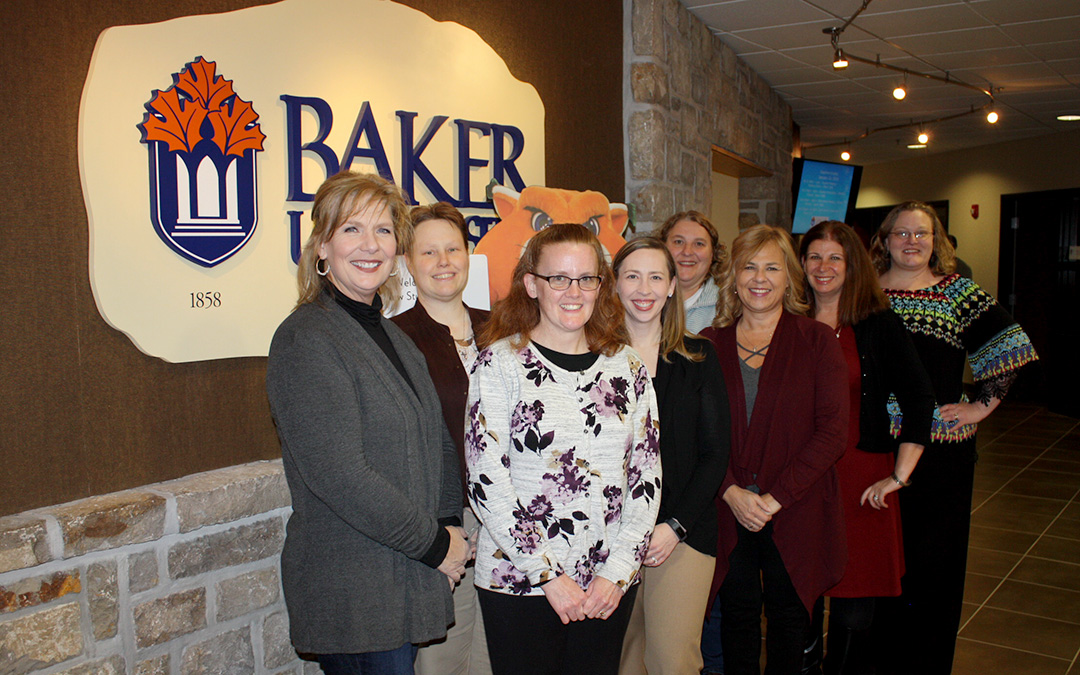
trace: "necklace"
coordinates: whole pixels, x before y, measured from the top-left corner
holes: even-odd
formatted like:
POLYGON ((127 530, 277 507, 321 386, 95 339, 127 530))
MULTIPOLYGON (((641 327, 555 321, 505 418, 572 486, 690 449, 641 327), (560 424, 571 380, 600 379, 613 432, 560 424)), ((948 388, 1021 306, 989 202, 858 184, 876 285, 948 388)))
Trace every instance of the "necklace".
POLYGON ((464 339, 460 339, 454 338, 454 342, 458 345, 462 347, 467 347, 472 344, 474 339, 474 335, 470 335, 469 337, 464 339))
POLYGON ((837 339, 839 339, 843 328, 843 324, 838 324, 835 330, 835 335, 837 339))

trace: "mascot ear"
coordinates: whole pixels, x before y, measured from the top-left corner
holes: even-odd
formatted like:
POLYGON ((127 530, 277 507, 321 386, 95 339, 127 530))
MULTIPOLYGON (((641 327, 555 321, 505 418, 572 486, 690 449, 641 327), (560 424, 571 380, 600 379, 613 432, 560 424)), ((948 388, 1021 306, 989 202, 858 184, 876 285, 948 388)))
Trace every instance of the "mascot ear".
POLYGON ((625 204, 613 203, 610 206, 610 215, 613 228, 618 235, 622 236, 628 224, 628 210, 625 204))
POLYGON ((519 199, 519 193, 503 186, 494 186, 492 189, 492 200, 494 204, 496 212, 501 219, 506 219, 517 207, 519 199))

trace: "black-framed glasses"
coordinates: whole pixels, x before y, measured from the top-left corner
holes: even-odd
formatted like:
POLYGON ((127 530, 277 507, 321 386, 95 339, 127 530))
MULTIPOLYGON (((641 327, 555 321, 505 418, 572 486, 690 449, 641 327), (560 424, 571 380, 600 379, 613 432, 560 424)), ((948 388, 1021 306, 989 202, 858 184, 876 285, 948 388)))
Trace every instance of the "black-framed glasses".
POLYGON ((596 291, 600 286, 603 278, 599 276, 584 276, 577 278, 573 278, 563 275, 557 275, 547 276, 533 273, 533 276, 546 281, 553 290, 560 291, 567 290, 570 286, 572 282, 577 282, 580 290, 585 291, 596 291))

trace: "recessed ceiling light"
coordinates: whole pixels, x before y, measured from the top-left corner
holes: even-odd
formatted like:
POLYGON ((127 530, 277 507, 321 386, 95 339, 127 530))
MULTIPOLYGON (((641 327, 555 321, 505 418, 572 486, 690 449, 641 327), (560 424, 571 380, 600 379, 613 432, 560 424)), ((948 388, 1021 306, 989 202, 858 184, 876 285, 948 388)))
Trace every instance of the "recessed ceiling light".
POLYGON ((1056 119, 1059 121, 1070 122, 1075 122, 1080 121, 1080 114, 1065 114, 1061 115, 1058 115, 1056 119))
POLYGON ((912 149, 922 149, 927 147, 928 146, 924 143, 921 143, 917 144, 911 144, 907 145, 907 148, 912 149))

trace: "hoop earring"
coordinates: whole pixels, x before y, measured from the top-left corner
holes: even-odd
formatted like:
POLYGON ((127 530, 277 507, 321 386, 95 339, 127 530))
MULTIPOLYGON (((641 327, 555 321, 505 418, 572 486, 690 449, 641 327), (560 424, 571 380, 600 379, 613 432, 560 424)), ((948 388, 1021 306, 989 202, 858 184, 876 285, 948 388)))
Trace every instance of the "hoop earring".
POLYGON ((399 270, 398 261, 396 257, 395 258, 393 266, 393 269, 389 276, 394 277, 398 276, 399 270))
POLYGON ((327 259, 322 258, 318 258, 315 263, 315 269, 318 275, 324 277, 328 274, 329 270, 329 264, 327 259), (319 262, 326 263, 324 269, 320 269, 319 262))

